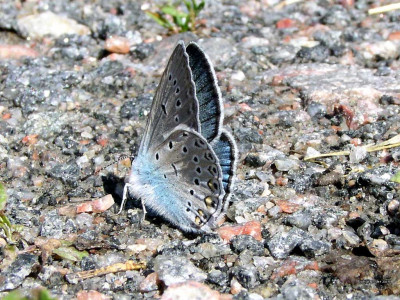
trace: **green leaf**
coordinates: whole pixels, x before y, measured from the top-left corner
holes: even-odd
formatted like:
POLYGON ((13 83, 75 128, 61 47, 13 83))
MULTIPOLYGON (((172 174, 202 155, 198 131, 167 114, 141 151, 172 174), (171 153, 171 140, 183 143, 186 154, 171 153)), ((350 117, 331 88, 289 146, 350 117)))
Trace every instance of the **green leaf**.
POLYGON ((172 29, 170 28, 174 27, 163 17, 159 14, 148 11, 146 11, 146 14, 154 20, 160 25, 166 28, 172 29))
POLYGON ((65 259, 73 261, 79 261, 83 259, 84 257, 88 256, 88 252, 84 251, 79 251, 77 250, 73 247, 59 247, 52 252, 55 254, 56 254, 62 258, 65 259))
POLYGON ((22 293, 18 290, 14 291, 13 291, 9 293, 3 298, 1 299, 4 300, 26 300, 27 298, 21 294, 22 293))
POLYGON ((198 14, 205 6, 205 1, 203 1, 197 6, 196 10, 196 14, 198 14))
POLYGON ((192 9, 191 2, 187 1, 189 0, 184 0, 184 3, 188 11, 190 11, 192 9))
POLYGON ((400 171, 398 171, 390 180, 397 183, 400 183, 400 171))
POLYGON ((6 204, 7 198, 6 190, 3 184, 1 182, 0 184, 0 210, 4 210, 6 204))
POLYGON ((53 298, 50 294, 48 290, 44 288, 43 288, 39 290, 36 298, 38 299, 36 300, 56 300, 56 298, 53 298))
POLYGON ((187 14, 178 10, 172 6, 165 6, 161 8, 161 11, 166 14, 175 17, 182 18, 187 16, 187 14))

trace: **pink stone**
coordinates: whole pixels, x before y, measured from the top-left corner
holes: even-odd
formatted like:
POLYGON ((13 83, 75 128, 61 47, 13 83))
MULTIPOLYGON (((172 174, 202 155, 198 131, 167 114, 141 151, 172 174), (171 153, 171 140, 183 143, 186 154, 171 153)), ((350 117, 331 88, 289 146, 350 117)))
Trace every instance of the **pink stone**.
POLYGON ((256 239, 260 241, 262 240, 261 231, 261 226, 260 222, 256 221, 250 221, 252 222, 247 222, 247 223, 234 226, 224 226, 218 229, 218 232, 222 239, 226 241, 230 241, 234 236, 239 235, 250 235, 254 237, 256 239))

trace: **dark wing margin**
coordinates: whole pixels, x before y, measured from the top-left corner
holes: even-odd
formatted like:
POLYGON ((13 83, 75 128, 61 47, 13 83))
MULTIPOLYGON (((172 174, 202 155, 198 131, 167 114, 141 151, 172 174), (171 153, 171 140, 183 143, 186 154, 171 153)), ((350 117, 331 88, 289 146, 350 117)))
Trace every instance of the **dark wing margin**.
POLYGON ((236 144, 233 138, 226 130, 222 129, 220 136, 211 143, 211 145, 215 153, 219 160, 220 165, 222 172, 222 181, 225 191, 225 195, 223 201, 223 205, 224 209, 221 211, 224 211, 228 204, 231 190, 235 174, 237 157, 237 151, 236 144))
POLYGON ((186 51, 189 57, 189 63, 192 74, 192 78, 195 84, 196 96, 199 103, 199 118, 201 126, 201 133, 209 143, 220 134, 220 129, 222 124, 223 112, 222 102, 220 92, 214 70, 213 66, 207 56, 196 43, 192 42, 187 46, 186 51))

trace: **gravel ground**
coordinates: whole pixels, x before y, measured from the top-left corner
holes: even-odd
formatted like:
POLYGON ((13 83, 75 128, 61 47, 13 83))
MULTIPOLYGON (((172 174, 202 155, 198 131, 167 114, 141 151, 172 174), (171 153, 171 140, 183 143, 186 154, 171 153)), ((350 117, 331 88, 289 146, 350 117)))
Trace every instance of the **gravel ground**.
POLYGON ((37 287, 44 287, 57 299, 141 299, 145 298, 188 299, 399 299, 400 291, 400 213, 399 184, 391 181, 400 161, 400 147, 370 153, 362 146, 384 142, 400 134, 400 10, 368 17, 368 9, 381 5, 381 1, 304 1, 284 6, 275 0, 247 1, 209 1, 199 15, 199 26, 196 32, 170 35, 144 13, 145 9, 155 9, 160 2, 128 1, 4 1, 0 2, 0 179, 7 188, 8 201, 4 212, 12 223, 23 227, 13 232, 12 241, 1 230, 0 298, 16 288, 28 296, 37 287), (178 40, 198 42, 214 63, 225 104, 225 125, 237 141, 240 155, 236 183, 225 223, 215 233, 198 236, 186 235, 161 220, 149 216, 142 222, 143 212, 139 203, 132 200, 121 214, 117 215, 124 178, 129 172, 130 160, 126 159, 95 174, 96 170, 110 164, 123 154, 130 155, 137 151, 155 89, 168 58, 178 40), (106 267, 128 267, 130 262, 146 264, 138 270, 133 269, 80 279, 76 273, 106 267), (304 160, 308 155, 349 150, 351 155, 330 156, 311 161, 304 160))

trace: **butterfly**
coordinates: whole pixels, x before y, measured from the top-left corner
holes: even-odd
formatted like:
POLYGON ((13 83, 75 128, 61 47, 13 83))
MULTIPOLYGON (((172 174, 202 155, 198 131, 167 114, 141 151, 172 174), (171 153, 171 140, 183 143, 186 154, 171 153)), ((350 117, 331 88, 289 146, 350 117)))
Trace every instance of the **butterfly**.
POLYGON ((234 138, 222 127, 223 119, 223 109, 221 96, 212 64, 206 55, 196 43, 190 42, 186 48, 183 41, 179 41, 175 48, 163 73, 155 94, 137 156, 133 161, 129 178, 124 187, 122 206, 129 197, 140 199, 145 210, 154 215, 162 218, 183 231, 196 233, 209 232, 216 227, 218 222, 225 215, 231 193, 236 166, 237 152, 234 138))

